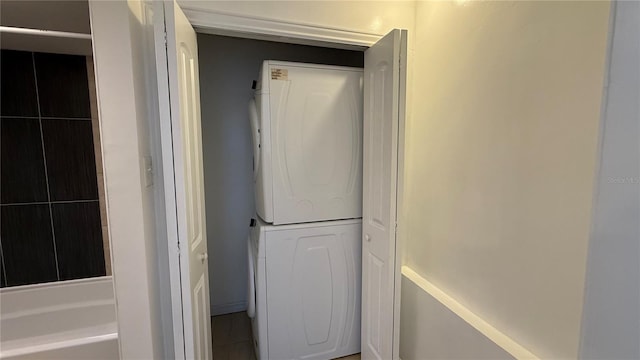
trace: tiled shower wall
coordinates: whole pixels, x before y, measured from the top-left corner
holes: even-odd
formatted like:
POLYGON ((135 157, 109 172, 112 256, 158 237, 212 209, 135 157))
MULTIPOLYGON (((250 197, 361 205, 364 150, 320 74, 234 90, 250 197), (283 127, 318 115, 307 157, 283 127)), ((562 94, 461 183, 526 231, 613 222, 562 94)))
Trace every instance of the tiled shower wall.
POLYGON ((0 283, 1 287, 101 276, 106 274, 97 176, 87 69, 87 59, 83 56, 64 55, 2 50, 0 58, 1 73, 0 109, 0 283))

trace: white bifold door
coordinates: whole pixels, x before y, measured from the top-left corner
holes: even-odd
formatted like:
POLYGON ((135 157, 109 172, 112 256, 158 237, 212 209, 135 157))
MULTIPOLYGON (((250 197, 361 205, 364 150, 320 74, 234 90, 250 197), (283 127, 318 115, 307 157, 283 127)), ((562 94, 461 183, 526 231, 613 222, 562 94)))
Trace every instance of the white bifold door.
POLYGON ((174 208, 174 220, 170 210, 167 215, 171 277, 175 358, 200 359, 212 359, 211 327, 209 299, 208 262, 205 215, 199 82, 197 42, 196 33, 177 4, 172 1, 157 2, 154 10, 156 61, 158 80, 165 188, 165 199, 167 209, 174 208))
POLYGON ((405 30, 394 30, 365 51, 364 87, 363 166, 363 215, 362 278, 362 327, 361 342, 362 359, 397 359, 398 351, 394 346, 394 339, 397 335, 399 313, 396 311, 399 300, 399 284, 400 276, 399 265, 396 261, 396 248, 398 169, 398 151, 399 137, 404 126, 407 34, 405 30))

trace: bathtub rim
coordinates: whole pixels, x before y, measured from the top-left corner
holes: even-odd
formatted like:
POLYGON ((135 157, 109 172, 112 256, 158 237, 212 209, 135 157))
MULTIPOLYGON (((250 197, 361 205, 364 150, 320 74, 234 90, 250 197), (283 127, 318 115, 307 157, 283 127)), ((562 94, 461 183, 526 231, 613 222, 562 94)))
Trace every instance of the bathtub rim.
POLYGON ((115 340, 117 343, 118 337, 117 331, 108 333, 93 335, 63 340, 44 343, 31 346, 23 346, 14 348, 7 350, 0 350, 0 359, 10 359, 14 357, 40 353, 50 351, 79 346, 93 344, 93 343, 110 341, 115 340))
POLYGON ((0 294, 22 291, 36 290, 38 289, 56 286, 74 285, 78 284, 100 282, 113 282, 113 275, 106 275, 104 276, 95 277, 76 279, 55 281, 32 284, 12 286, 6 286, 0 289, 0 294))
MULTIPOLYGON (((83 346, 101 342, 116 341, 115 347, 119 347, 117 320, 117 311, 113 281, 113 276, 105 276, 40 283, 7 287, 0 289, 0 299, 4 296, 29 296, 31 292, 47 291, 54 288, 77 287, 88 285, 109 286, 114 297, 100 301, 69 303, 69 307, 79 306, 84 307, 107 305, 113 306, 114 316, 113 321, 111 321, 88 327, 82 327, 55 333, 4 341, 0 340, 0 359, 11 359, 22 356, 75 347, 83 346)), ((2 320, 9 318, 20 317, 16 315, 34 315, 51 310, 61 310, 56 306, 45 306, 32 309, 26 309, 18 312, 12 311, 5 313, 0 309, 2 320)))

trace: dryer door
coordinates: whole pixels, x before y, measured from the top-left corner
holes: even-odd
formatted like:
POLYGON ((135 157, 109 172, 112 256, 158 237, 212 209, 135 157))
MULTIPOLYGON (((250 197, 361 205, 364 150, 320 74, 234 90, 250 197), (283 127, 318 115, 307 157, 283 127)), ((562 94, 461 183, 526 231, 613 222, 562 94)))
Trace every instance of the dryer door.
MULTIPOLYGON (((362 217, 362 71, 357 69, 347 71, 328 68, 316 68, 297 66, 288 66, 286 79, 270 79, 270 107, 271 119, 270 136, 272 157, 274 225, 362 217)), ((278 65, 272 65, 272 71, 278 70, 278 65)))

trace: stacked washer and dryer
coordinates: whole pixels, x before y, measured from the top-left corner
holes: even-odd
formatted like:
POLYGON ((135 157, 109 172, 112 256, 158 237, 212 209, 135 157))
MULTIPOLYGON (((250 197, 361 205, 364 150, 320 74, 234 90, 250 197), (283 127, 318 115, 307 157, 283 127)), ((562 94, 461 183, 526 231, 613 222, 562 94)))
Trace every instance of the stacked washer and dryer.
POLYGON ((276 359, 331 359, 360 352, 362 169, 362 100, 363 70, 355 68, 274 61, 264 61, 250 107, 250 116, 253 135, 255 199, 258 218, 252 221, 249 239, 249 315, 252 319, 255 351, 259 360, 276 359))

